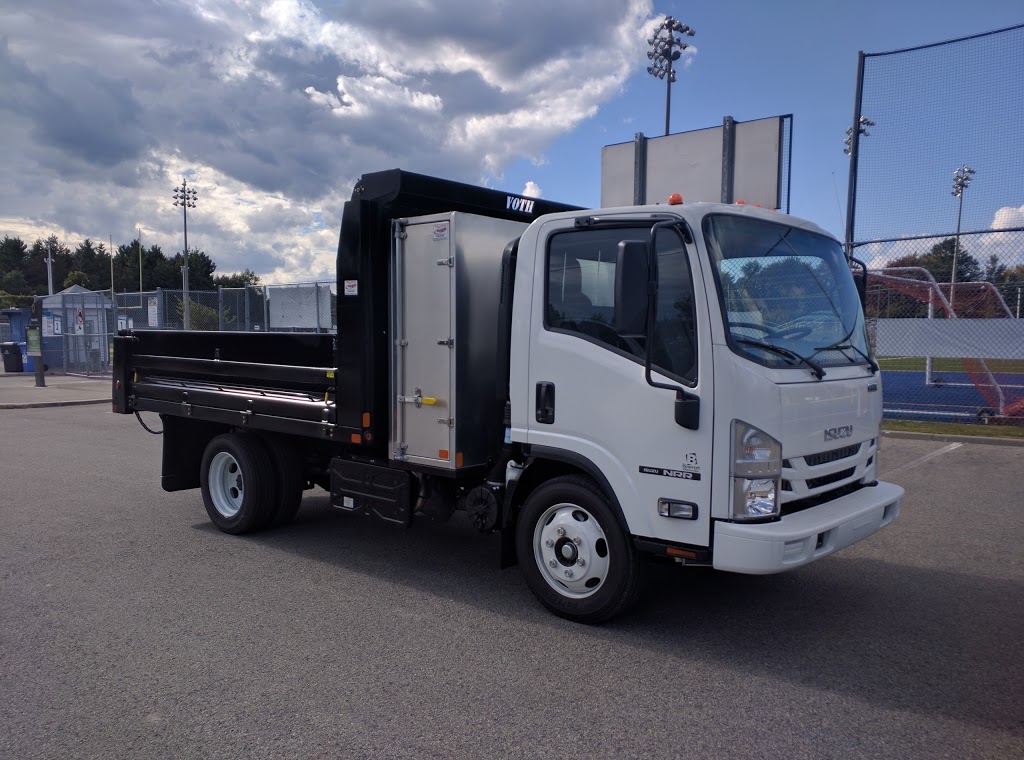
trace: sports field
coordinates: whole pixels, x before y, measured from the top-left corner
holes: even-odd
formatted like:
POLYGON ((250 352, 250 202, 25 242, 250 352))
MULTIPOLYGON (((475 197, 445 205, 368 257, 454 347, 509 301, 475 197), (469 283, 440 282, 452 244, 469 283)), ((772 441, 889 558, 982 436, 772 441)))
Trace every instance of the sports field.
MULTIPOLYGON (((976 387, 961 361, 956 359, 934 359, 930 384, 926 382, 925 359, 914 357, 879 358, 882 371, 883 401, 886 418, 925 420, 948 422, 988 421, 990 417, 998 415, 998 408, 989 402, 976 387)), ((990 360, 987 364, 998 386, 1002 390, 1005 407, 1010 407, 1024 399, 1024 360, 990 360)), ((985 395, 997 396, 994 390, 985 395)), ((1024 415, 1020 421, 1024 424, 1024 415)))

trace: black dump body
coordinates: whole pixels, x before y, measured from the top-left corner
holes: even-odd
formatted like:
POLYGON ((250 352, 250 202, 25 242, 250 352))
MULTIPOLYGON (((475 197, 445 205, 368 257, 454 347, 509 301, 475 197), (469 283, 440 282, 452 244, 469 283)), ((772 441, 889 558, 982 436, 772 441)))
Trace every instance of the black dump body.
POLYGON ((317 438, 323 441, 357 446, 366 456, 385 457, 389 431, 389 296, 392 219, 455 211, 523 221, 575 207, 396 170, 365 174, 357 183, 344 209, 337 259, 337 334, 156 331, 123 331, 115 340, 113 403, 117 412, 152 411, 169 416, 317 438))
POLYGON ((454 211, 528 222, 543 214, 576 209, 577 207, 444 180, 394 169, 365 175, 357 182, 351 199, 344 208, 337 262, 338 285, 337 384, 337 421, 348 432, 359 434, 367 447, 384 456, 389 433, 389 292, 390 286, 391 220, 454 211), (356 295, 346 295, 346 282, 350 294, 355 283, 356 295))

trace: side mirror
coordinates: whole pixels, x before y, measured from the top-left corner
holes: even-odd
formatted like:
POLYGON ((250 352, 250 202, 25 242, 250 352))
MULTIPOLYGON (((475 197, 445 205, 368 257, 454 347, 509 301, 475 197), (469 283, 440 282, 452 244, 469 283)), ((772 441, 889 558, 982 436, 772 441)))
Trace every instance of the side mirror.
POLYGON ((648 268, 648 244, 642 241, 619 241, 617 251, 615 278, 615 313, 613 326, 616 332, 623 336, 645 336, 647 328, 649 267, 648 268))
POLYGON ((676 423, 680 426, 687 429, 694 430, 699 429, 700 411, 700 397, 679 390, 675 399, 674 412, 674 418, 676 423))

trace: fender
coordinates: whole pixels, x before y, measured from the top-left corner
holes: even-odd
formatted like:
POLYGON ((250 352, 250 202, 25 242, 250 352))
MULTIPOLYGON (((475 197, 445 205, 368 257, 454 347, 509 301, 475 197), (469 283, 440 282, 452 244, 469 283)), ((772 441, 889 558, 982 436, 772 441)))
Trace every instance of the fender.
POLYGON ((591 478, 605 494, 622 529, 627 536, 632 536, 620 504, 606 476, 590 459, 578 453, 541 445, 525 445, 522 450, 528 458, 527 466, 519 480, 514 481, 506 491, 499 523, 501 535, 501 558, 500 567, 504 569, 517 563, 515 552, 515 520, 521 504, 532 490, 547 479, 543 473, 530 475, 532 469, 535 474, 539 470, 549 469, 551 476, 573 473, 581 473, 591 478), (519 489, 524 479, 527 486, 525 497, 519 489), (548 469, 545 464, 556 465, 548 469))

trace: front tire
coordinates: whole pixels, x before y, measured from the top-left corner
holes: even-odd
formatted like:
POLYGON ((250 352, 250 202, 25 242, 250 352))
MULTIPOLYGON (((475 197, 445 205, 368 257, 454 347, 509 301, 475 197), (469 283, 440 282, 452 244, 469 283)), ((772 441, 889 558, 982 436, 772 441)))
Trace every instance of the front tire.
POLYGON ((517 555, 530 589, 543 605, 558 616, 582 623, 598 623, 609 619, 622 612, 635 602, 640 588, 640 562, 636 550, 608 500, 591 480, 577 476, 566 476, 554 479, 538 488, 527 498, 517 524, 517 555))
POLYGON ((200 477, 202 494, 207 513, 216 527, 229 534, 242 534, 264 527, 271 516, 276 488, 274 467, 263 444, 254 435, 226 434, 215 437, 207 446, 202 459, 200 477))

